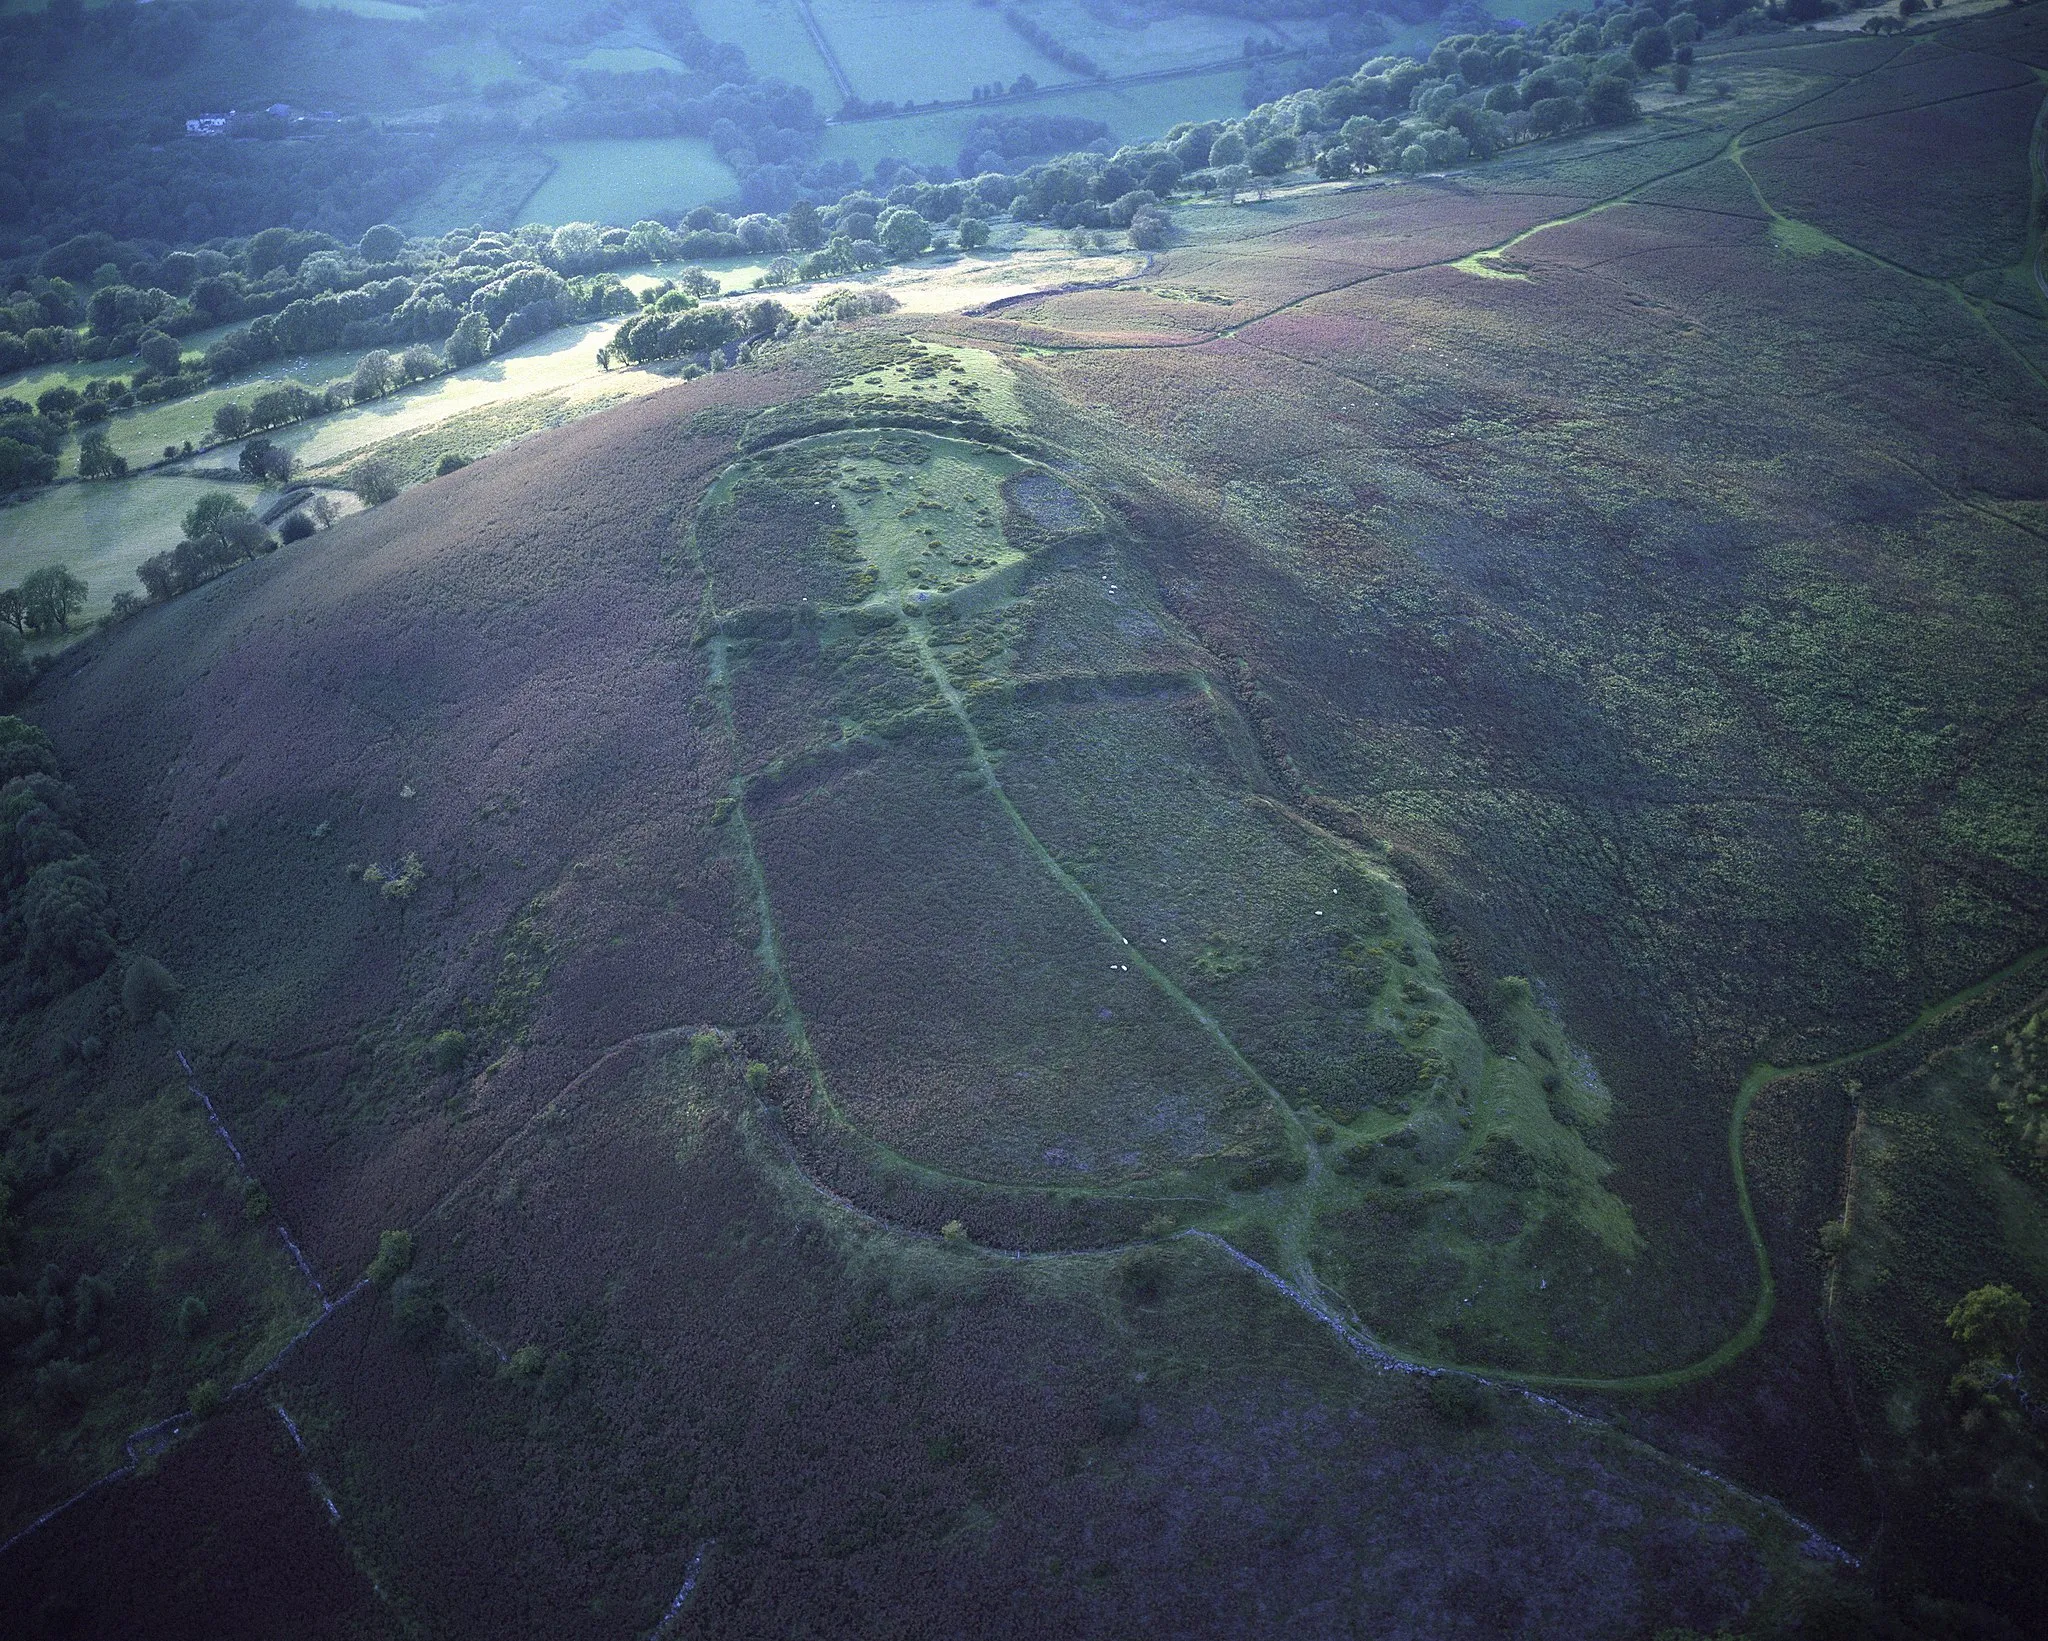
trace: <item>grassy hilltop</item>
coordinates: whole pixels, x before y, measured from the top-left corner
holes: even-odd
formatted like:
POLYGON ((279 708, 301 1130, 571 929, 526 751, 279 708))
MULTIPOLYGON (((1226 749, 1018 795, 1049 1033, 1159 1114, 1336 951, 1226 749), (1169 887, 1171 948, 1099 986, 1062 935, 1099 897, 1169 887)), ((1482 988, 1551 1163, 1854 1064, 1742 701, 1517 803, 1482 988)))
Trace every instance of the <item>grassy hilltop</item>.
POLYGON ((115 1477, 0 1553, 0 1628, 155 1635, 2014 1635, 2048 1623, 2039 1351, 2047 1315, 2048 718, 2048 292, 2039 273, 2048 10, 1898 36, 1760 34, 1701 47, 1696 94, 1649 119, 1449 175, 1300 185, 1178 211, 1176 242, 1115 284, 787 330, 742 363, 525 440, 147 610, 64 653, 0 741, 9 831, 2 1540, 111 1472, 115 1477))

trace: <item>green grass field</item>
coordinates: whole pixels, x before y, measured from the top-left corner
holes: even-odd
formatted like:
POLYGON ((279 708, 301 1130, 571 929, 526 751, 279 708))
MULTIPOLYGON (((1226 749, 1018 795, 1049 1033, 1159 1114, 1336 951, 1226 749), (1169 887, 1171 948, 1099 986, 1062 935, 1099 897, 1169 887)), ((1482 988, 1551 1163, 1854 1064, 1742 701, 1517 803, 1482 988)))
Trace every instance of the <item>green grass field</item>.
MULTIPOLYGON (((1113 77, 1238 60, 1246 38, 1284 48, 1317 43, 1324 37, 1325 27, 1316 18, 1254 21, 1243 16, 1179 10, 1162 15, 1110 11, 1075 0, 1021 0, 1018 8, 1063 42, 1089 56, 1113 77)), ((984 13, 1007 31, 999 11, 984 13)))
POLYGON ((556 163, 545 150, 529 145, 471 148, 405 213, 399 225, 415 234, 438 234, 476 224, 501 229, 514 226, 527 202, 556 170, 556 163))
POLYGON ((755 74, 777 77, 810 90, 817 110, 828 115, 840 107, 841 93, 800 18, 793 0, 693 0, 692 12, 709 38, 741 45, 755 74))
MULTIPOLYGON (((291 380, 316 390, 351 376, 361 355, 359 350, 340 350, 273 363, 264 369, 187 397, 117 414, 103 424, 113 448, 135 467, 160 460, 165 447, 190 441, 197 447, 212 435, 212 416, 219 405, 232 401, 246 403, 268 388, 291 380)), ((65 453, 66 472, 75 471, 76 443, 65 453)))
MULTIPOLYGON (((106 612, 116 592, 142 593, 133 571, 147 557, 177 545, 182 516, 201 498, 224 490, 220 482, 163 475, 150 475, 125 481, 65 484, 48 489, 25 501, 0 509, 0 585, 15 585, 31 571, 51 563, 64 564, 88 583, 90 592, 83 618, 90 620, 106 612)), ((250 486, 227 486, 228 492, 252 503, 258 492, 250 486)))
POLYGON ((976 84, 998 81, 1007 84, 1026 73, 1041 85, 1057 85, 1081 78, 1045 57, 1006 24, 1000 9, 976 5, 973 0, 813 0, 812 13, 860 97, 895 102, 965 99, 976 84), (914 50, 903 49, 908 38, 919 42, 914 50))
POLYGON ((492 35, 477 35, 436 47, 425 56, 425 65, 439 73, 461 76, 473 90, 508 81, 526 81, 538 86, 519 59, 492 35))
MULTIPOLYGON (((1077 86, 1019 102, 994 104, 989 112, 1080 116, 1103 121, 1119 141, 1136 141, 1161 134, 1178 121, 1228 118, 1242 114, 1243 69, 1234 69, 1126 87, 1077 86)), ((926 164, 955 160, 966 131, 984 111, 972 108, 833 125, 826 130, 821 149, 822 157, 851 159, 865 168, 890 155, 926 164)))
POLYGON ((668 138, 571 140, 548 143, 545 152, 557 163, 554 172, 526 202, 517 223, 590 221, 627 225, 656 211, 685 209, 734 194, 738 179, 701 138, 668 138))
POLYGON ((684 65, 668 53, 643 44, 601 44, 574 61, 575 68, 596 73, 623 75, 651 72, 684 73, 684 65))
MULTIPOLYGON (((668 385, 665 378, 643 371, 605 374, 593 356, 613 326, 602 323, 567 328, 515 352, 381 400, 279 430, 269 437, 293 451, 305 468, 333 477, 370 449, 382 446, 412 478, 425 476, 444 449, 475 457, 538 430, 668 385)), ((133 570, 143 559, 176 543, 180 518, 193 501, 218 487, 211 481, 151 474, 111 483, 63 484, 0 511, 0 584, 10 584, 43 563, 66 562, 93 586, 88 616, 102 614, 115 591, 134 591, 133 570)), ((288 378, 316 386, 350 374, 357 356, 338 352, 304 361, 300 369, 244 379, 190 398, 115 417, 106 424, 114 448, 136 465, 159 460, 163 445, 207 435, 214 406, 231 399, 247 400, 260 384, 288 378)), ((209 465, 231 463, 240 447, 227 445, 207 455, 209 465)))
POLYGON ((425 22, 432 13, 427 7, 402 3, 398 0, 296 0, 301 9, 344 11, 370 20, 396 22, 425 22))
MULTIPOLYGON (((518 350, 369 403, 312 419, 269 435, 311 469, 328 466, 399 435, 414 435, 436 424, 537 395, 562 395, 565 406, 636 395, 668 385, 665 379, 645 371, 604 372, 596 363, 595 352, 616 326, 608 321, 563 328, 518 350)), ((218 459, 230 459, 236 447, 227 447, 218 459)))

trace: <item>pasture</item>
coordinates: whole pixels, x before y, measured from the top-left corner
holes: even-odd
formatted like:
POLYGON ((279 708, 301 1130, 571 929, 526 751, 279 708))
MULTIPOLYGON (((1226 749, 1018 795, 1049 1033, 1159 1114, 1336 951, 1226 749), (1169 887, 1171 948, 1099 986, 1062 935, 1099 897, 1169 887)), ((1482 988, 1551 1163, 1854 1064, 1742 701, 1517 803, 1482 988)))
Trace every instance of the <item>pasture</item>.
POLYGON ((575 221, 629 224, 658 211, 677 211, 734 195, 738 179, 701 138, 661 138, 554 140, 543 147, 556 168, 526 200, 513 226, 529 223, 557 224, 575 221))
MULTIPOLYGON (((550 394, 564 395, 566 404, 615 399, 667 385, 661 378, 644 371, 605 372, 596 364, 595 353, 616 327, 613 321, 567 326, 519 349, 456 372, 413 385, 395 394, 275 431, 266 436, 289 449, 309 469, 329 468, 380 442, 509 401, 550 394)), ((232 461, 240 446, 224 446, 207 459, 232 461)))
POLYGON ((146 558, 177 545, 183 516, 200 498, 226 491, 253 504, 260 493, 253 487, 179 476, 152 474, 123 481, 63 484, 41 491, 29 499, 0 508, 0 585, 16 585, 31 571, 52 563, 63 564, 87 582, 90 590, 82 619, 88 622, 106 613, 116 592, 142 595, 134 570, 146 558))
POLYGON ((508 82, 526 82, 536 90, 540 82, 531 80, 528 71, 517 56, 492 34, 478 34, 436 46, 424 56, 425 65, 434 72, 458 77, 473 91, 508 82))
POLYGON ((474 225, 503 229, 515 226, 526 203, 557 169, 557 162, 541 147, 520 145, 474 147, 465 151, 403 215, 398 225, 411 234, 434 235, 474 225))
POLYGON ((652 72, 679 74, 686 72, 683 64, 669 53, 635 40, 620 42, 601 42, 572 63, 573 68, 598 73, 617 75, 634 75, 652 72))
POLYGON ((755 73, 782 79, 810 90, 817 111, 828 116, 839 108, 843 96, 801 19, 795 0, 693 0, 692 12, 709 38, 740 45, 755 73))
MULTIPOLYGON (((289 381, 317 390, 351 377, 362 351, 349 349, 268 362, 259 369, 186 397, 115 414, 100 426, 108 433, 110 446, 135 468, 162 460, 165 447, 190 441, 197 447, 212 437, 212 417, 218 406, 234 400, 246 405, 261 392, 289 381)), ((75 469, 76 444, 66 454, 67 469, 75 469)))
POLYGON ((430 7, 405 3, 401 0, 295 0, 301 9, 315 11, 327 10, 344 12, 372 21, 409 23, 426 22, 432 14, 430 7))
POLYGON ((966 132, 983 113, 1070 115, 1104 121, 1117 141, 1131 142, 1159 135, 1179 121, 1231 118, 1243 114, 1244 69, 1231 67, 1217 72, 1125 86, 1074 85, 1022 100, 992 104, 987 109, 969 108, 836 124, 825 130, 820 157, 852 159, 865 169, 890 156, 922 163, 949 163, 957 159, 966 132))
POLYGON ((1053 62, 1009 27, 1000 8, 980 5, 974 0, 812 0, 812 12, 859 97, 893 102, 967 99, 976 84, 999 81, 1007 85, 1026 73, 1041 85, 1061 84, 1081 77, 1053 62), (918 41, 916 50, 904 49, 909 38, 918 41))
MULTIPOLYGON (((1285 49, 1322 43, 1328 27, 1319 17, 1255 20, 1242 16, 1199 11, 1126 9, 1091 6, 1083 0, 1020 0, 1018 8, 1059 40, 1093 59, 1112 77, 1240 61, 1246 39, 1285 49)), ((989 13, 1000 23, 1000 12, 989 13)))

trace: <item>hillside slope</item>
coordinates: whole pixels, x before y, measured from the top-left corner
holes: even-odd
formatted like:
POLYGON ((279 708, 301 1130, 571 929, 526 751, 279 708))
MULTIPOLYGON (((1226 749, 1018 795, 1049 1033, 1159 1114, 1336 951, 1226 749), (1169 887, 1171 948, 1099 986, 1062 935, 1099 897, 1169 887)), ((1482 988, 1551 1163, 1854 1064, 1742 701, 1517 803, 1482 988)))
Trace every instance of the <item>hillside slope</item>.
POLYGON ((21 1132, 88 1147, 22 1214, 61 1291, 92 1261, 109 1293, 85 1411, 13 1427, 6 1532, 123 1461, 123 1437, 211 1374, 227 1407, 128 1450, 139 1466, 6 1550, 10 1616, 181 1633, 797 1634, 1633 1635, 1889 1607, 1931 1634, 1962 1609, 2036 1616, 2037 1436, 1946 1423, 1940 1309, 1993 1278, 2048 1296, 2041 1170, 2001 1127, 1981 1053, 2042 987, 2048 325, 2030 282, 2041 27, 2020 13, 1904 40, 1741 41, 1701 69, 1727 99, 1467 175, 1210 207, 1137 279, 954 318, 833 329, 485 459, 81 645, 34 698, 119 906, 124 952, 165 963, 183 996, 147 1024, 123 1016, 120 967, 23 1022, 10 1058, 21 1132), (299 1470, 316 1478, 269 1530, 336 1591, 320 1617, 181 1522, 220 1520, 299 1470), (297 1238, 311 1287, 261 1238, 152 1265, 149 1192, 297 1238), (185 1086, 181 1052, 261 1187, 239 1184, 185 1086), (1851 1254, 1826 1264, 1814 1238, 1846 1205, 1851 1254), (110 1541, 140 1546, 125 1576, 84 1576, 110 1541), (1876 1312, 1924 1311, 1910 1361, 1876 1312), (1914 209, 1858 189, 1888 173, 1913 177, 1914 209))

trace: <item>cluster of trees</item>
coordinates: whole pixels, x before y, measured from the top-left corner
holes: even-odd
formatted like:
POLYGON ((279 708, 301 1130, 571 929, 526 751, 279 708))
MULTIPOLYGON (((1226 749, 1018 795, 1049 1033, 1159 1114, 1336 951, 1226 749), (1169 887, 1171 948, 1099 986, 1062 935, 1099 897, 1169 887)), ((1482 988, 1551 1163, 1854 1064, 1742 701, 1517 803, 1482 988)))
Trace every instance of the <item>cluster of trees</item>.
POLYGON ((19 398, 0 396, 0 494, 49 482, 56 477, 68 423, 54 414, 44 413, 19 398))
MULTIPOLYGON (((480 316, 470 315, 476 322, 466 333, 460 323, 451 338, 449 358, 419 343, 396 353, 376 348, 363 356, 348 380, 319 391, 288 381, 257 395, 246 405, 235 399, 217 406, 212 417, 213 433, 225 443, 294 423, 311 416, 384 397, 404 386, 445 373, 453 362, 472 363, 488 351, 492 336, 480 316)), ((291 459, 286 452, 258 438, 245 447, 239 459, 247 477, 278 482, 290 477, 291 459)))
POLYGON ((75 831, 81 809, 75 791, 63 780, 51 745, 41 731, 10 717, 0 719, 0 966, 14 1001, 60 993, 102 972, 115 954, 114 917, 100 869, 75 831))
POLYGON ((0 304, 0 372, 9 372, 71 357, 74 349, 73 331, 85 317, 85 299, 67 280, 27 276, 20 279, 0 304))
POLYGON ((1993 1067, 1989 1085, 2004 1123, 2024 1153, 2048 1162, 2048 1010, 2042 1010, 2010 1029, 1990 1049, 1993 1067))
POLYGON ((735 349, 746 341, 773 335, 792 320, 788 309, 770 299, 708 307, 689 291, 670 284, 654 294, 643 311, 626 320, 598 356, 607 369, 613 362, 638 363, 665 358, 697 356, 705 358, 735 349))
POLYGON ((1099 121, 1070 115, 991 113, 978 116, 963 135, 955 170, 964 178, 1013 171, 1017 161, 1079 150, 1109 137, 1108 127, 1099 121))
MULTIPOLYGON (((1008 96, 1020 96, 1039 89, 1036 80, 1027 73, 1021 73, 1008 86, 998 80, 974 86, 969 99, 976 102, 1008 96)), ((841 110, 841 118, 855 118, 870 111, 859 99, 851 99, 841 110)), ((893 105, 883 105, 874 112, 893 111, 893 105)))
POLYGON ((0 589, 0 705, 10 704, 24 694, 34 678, 34 669, 27 658, 23 641, 29 636, 68 631, 73 617, 83 608, 90 587, 62 565, 51 565, 32 572, 17 586, 0 589))
MULTIPOLYGON (((174 549, 151 556, 135 572, 152 601, 165 602, 254 557, 275 550, 277 544, 244 503, 224 492, 205 496, 189 510, 182 521, 183 537, 174 549)), ((116 597, 116 617, 130 613, 134 606, 133 594, 116 597)))
MULTIPOLYGON (((609 273, 565 277, 550 261, 635 260, 626 245, 636 231, 573 224, 561 229, 520 230, 513 234, 465 233, 404 249, 404 262, 369 263, 360 255, 342 266, 334 287, 294 300, 211 343, 203 356, 206 374, 216 380, 234 376, 270 359, 350 347, 404 351, 401 373, 423 367, 425 358, 411 347, 440 347, 458 368, 538 336, 568 322, 631 311, 632 295, 609 273)), ((646 259, 652 237, 642 232, 640 259, 646 259)), ((661 250, 669 250, 676 236, 663 229, 661 250)))
POLYGON ((1947 1392, 1964 1430, 1973 1435, 1984 1436, 2001 1427, 2012 1434, 2026 1429, 2019 1359, 2027 1340, 2032 1316, 2032 1302, 2008 1284, 1989 1284, 1965 1294, 1944 1319, 1946 1327, 1967 1361, 1951 1379, 1947 1392))
POLYGON ((1097 79, 1106 78, 1104 70, 1089 56, 1059 39, 1019 8, 1012 6, 1005 8, 1003 15, 1008 26, 1049 60, 1074 73, 1097 79))

